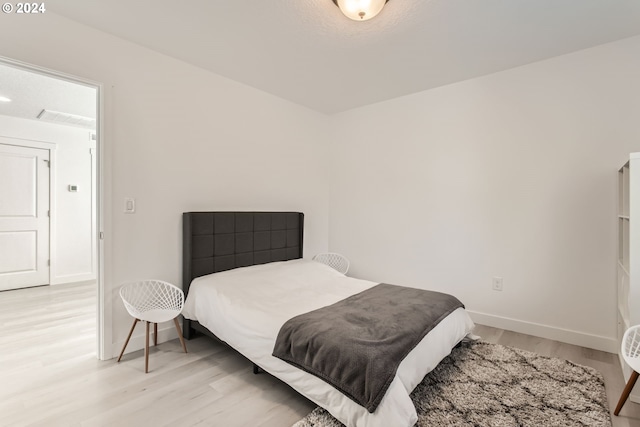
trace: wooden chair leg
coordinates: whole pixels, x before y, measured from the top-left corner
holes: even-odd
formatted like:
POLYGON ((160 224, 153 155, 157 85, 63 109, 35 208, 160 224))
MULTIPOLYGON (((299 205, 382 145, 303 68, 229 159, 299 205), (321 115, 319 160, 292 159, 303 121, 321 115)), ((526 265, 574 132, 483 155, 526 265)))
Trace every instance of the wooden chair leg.
POLYGON ((148 373, 148 369, 149 351, 149 332, 150 334, 149 327, 149 323, 150 322, 146 321, 146 331, 145 352, 145 373, 148 373))
POLYGON ((121 352, 117 360, 118 363, 121 359, 124 353, 130 339, 139 319, 135 318, 134 321, 127 338, 125 342, 121 352))
POLYGON ((614 413, 617 416, 628 398, 640 374, 636 371, 632 371, 632 373, 623 391, 614 413))
POLYGON ((181 343, 183 348, 184 352, 187 353, 187 349, 186 346, 182 333, 177 317, 175 318, 174 319, 175 327, 176 327, 179 337, 181 343))
POLYGON ((153 332, 154 340, 154 346, 157 346, 158 336, 158 324, 156 323, 154 323, 154 334, 153 332))

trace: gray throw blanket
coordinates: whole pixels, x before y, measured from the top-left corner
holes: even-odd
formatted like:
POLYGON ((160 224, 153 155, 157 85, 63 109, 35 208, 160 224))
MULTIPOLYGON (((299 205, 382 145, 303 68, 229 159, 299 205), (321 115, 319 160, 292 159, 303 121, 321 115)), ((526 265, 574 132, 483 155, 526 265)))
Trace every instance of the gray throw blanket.
POLYGON ((375 411, 395 376, 398 366, 404 358, 439 322, 456 309, 464 306, 459 300, 448 294, 386 284, 380 284, 331 305, 295 317, 287 321, 280 329, 272 355, 322 379, 371 412, 375 411))

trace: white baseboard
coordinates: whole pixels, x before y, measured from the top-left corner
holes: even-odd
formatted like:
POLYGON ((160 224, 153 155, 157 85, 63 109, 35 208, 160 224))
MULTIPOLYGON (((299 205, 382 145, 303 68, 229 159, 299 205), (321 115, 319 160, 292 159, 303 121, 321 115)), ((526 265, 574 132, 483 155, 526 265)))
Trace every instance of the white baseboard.
MULTIPOLYGON (((145 345, 145 324, 141 321, 137 325, 125 351, 126 354, 144 349, 145 345)), ((158 344, 160 344, 174 339, 178 339, 178 334, 173 321, 160 324, 158 324, 158 344)), ((118 358, 126 339, 126 335, 121 341, 114 342, 112 346, 113 351, 112 358, 118 358)), ((150 345, 153 345, 153 325, 150 323, 150 345)))
POLYGON ((589 334, 585 333, 536 323, 471 311, 467 310, 472 319, 475 323, 539 337, 563 342, 584 347, 617 354, 619 350, 619 344, 615 338, 589 334))
POLYGON ((82 273, 80 274, 69 275, 63 276, 59 276, 51 277, 50 282, 51 285, 55 285, 73 283, 78 282, 89 281, 93 281, 97 279, 95 273, 82 273))

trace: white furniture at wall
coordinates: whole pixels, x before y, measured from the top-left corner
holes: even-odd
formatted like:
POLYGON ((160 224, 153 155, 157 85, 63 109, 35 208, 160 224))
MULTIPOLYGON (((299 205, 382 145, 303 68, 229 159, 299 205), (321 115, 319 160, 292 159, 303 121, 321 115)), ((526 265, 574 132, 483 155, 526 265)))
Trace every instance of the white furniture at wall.
POLYGON ((314 256, 313 260, 323 263, 331 267, 337 271, 341 273, 346 275, 349 268, 350 264, 347 258, 340 254, 336 253, 321 253, 314 256))
POLYGON ((149 339, 149 324, 154 323, 154 345, 157 345, 157 323, 173 320, 184 352, 188 353, 177 317, 182 311, 184 303, 184 294, 182 290, 171 284, 160 280, 146 280, 122 285, 119 292, 125 306, 130 315, 134 317, 134 321, 117 361, 120 361, 138 321, 144 321, 146 325, 145 360, 145 373, 148 373, 149 339))
MULTIPOLYGON (((640 153, 631 153, 628 161, 618 170, 618 249, 617 272, 617 338, 621 344, 619 356, 625 380, 630 378, 632 370, 624 358, 622 342, 624 334, 631 326, 640 324, 640 153)), ((640 403, 640 389, 630 395, 632 401, 640 403)))

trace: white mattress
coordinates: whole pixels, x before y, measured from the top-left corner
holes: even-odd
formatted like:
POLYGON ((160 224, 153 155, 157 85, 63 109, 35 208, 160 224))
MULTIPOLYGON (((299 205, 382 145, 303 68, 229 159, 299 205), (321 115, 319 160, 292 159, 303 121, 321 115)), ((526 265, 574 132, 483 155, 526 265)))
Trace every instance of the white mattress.
POLYGON ((376 411, 372 414, 322 380, 271 355, 279 329, 290 318, 331 304, 376 285, 377 283, 346 277, 325 265, 314 261, 299 259, 236 269, 197 278, 191 284, 183 312, 184 317, 197 321, 260 367, 288 384, 304 396, 323 407, 348 427, 411 427, 417 422, 417 414, 408 394, 473 328, 474 324, 464 309, 457 309, 438 324, 407 356, 399 366, 396 376, 376 411))

